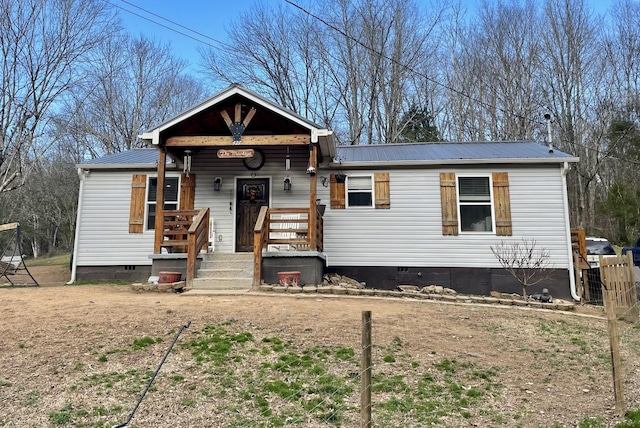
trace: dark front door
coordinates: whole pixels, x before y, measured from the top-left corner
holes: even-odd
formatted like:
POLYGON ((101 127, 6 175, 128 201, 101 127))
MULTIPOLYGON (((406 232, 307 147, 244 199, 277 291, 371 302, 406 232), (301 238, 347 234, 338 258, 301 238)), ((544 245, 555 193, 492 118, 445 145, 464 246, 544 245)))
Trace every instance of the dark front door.
POLYGON ((260 210, 261 206, 268 206, 269 196, 269 179, 238 179, 237 193, 236 198, 236 252, 249 252, 253 251, 253 232, 260 210))

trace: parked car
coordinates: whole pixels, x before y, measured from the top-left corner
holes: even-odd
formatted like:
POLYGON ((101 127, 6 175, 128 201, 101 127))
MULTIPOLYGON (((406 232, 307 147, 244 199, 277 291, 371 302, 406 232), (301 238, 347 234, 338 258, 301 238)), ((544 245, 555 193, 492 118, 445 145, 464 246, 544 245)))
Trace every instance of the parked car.
POLYGON ((631 252, 633 257, 633 262, 635 266, 639 266, 640 268, 640 236, 638 236, 633 246, 631 247, 625 247, 621 250, 623 255, 627 253, 627 252, 631 252))
POLYGON ((587 261, 592 269, 595 268, 599 268, 599 256, 615 256, 616 254, 614 249, 607 239, 603 238, 593 237, 586 237, 587 257, 587 261))

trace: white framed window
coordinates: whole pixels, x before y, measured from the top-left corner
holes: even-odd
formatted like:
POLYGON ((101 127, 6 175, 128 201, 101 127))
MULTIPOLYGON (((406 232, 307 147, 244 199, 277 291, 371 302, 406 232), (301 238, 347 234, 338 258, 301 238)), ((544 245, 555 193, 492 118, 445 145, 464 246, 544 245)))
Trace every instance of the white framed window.
MULTIPOLYGON (((147 230, 155 230, 156 206, 157 177, 149 177, 148 180, 147 190, 146 215, 146 226, 147 230)), ((179 177, 165 177, 164 210, 177 210, 179 205, 179 177)))
POLYGON ((494 210, 493 204, 491 176, 457 176, 458 214, 459 220, 460 232, 493 232, 494 228, 493 214, 494 210))
POLYGON ((373 185, 373 175, 348 175, 346 183, 347 207, 373 207, 374 196, 373 185))

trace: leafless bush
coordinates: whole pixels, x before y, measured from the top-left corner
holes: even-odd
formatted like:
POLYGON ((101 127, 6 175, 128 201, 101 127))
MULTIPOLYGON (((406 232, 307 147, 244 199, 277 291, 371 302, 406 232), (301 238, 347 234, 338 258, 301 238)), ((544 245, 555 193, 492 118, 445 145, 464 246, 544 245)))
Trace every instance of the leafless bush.
POLYGON ((550 259, 550 254, 548 250, 539 246, 535 239, 527 240, 523 238, 521 242, 505 243, 503 240, 499 245, 491 246, 491 250, 502 266, 506 270, 521 284, 523 298, 527 297, 526 290, 527 287, 538 283, 546 279, 550 278, 552 266, 550 259))

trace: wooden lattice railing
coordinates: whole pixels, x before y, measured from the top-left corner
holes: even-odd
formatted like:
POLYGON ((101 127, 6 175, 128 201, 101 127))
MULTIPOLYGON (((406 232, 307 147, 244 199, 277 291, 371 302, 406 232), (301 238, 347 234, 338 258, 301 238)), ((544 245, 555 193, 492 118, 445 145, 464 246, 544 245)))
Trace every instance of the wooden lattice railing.
POLYGON ((323 251, 323 217, 315 208, 312 212, 309 208, 272 208, 262 207, 254 228, 254 272, 253 285, 256 289, 261 281, 262 250, 271 248, 275 250, 314 251, 323 251), (315 215, 315 230, 309 231, 309 214, 315 215))
POLYGON ((209 236, 210 210, 207 207, 200 210, 167 210, 163 212, 163 240, 160 245, 163 248, 172 253, 187 253, 187 287, 191 287, 196 272, 197 256, 201 249, 208 248, 209 236))

